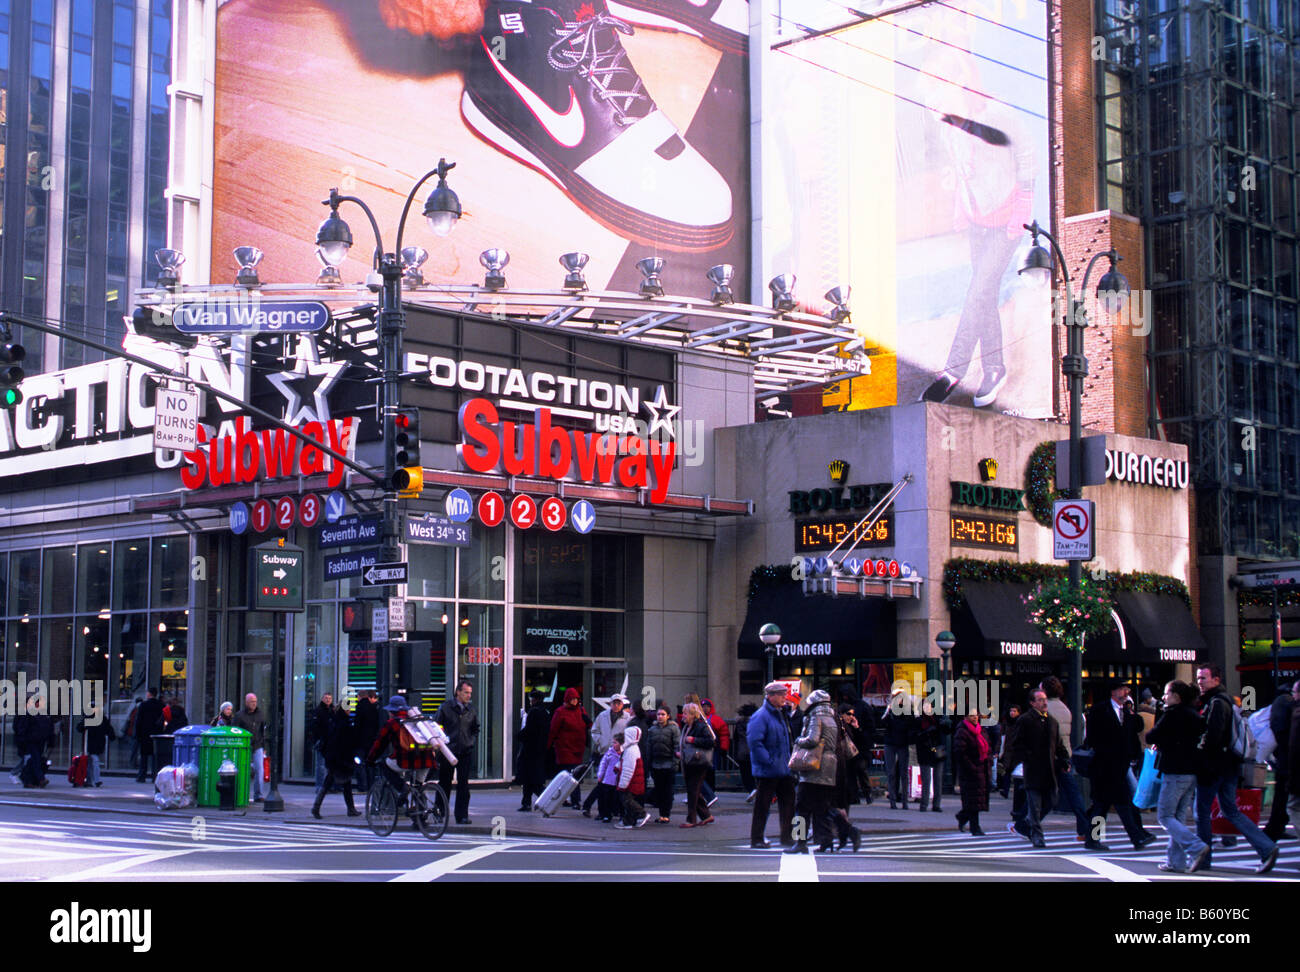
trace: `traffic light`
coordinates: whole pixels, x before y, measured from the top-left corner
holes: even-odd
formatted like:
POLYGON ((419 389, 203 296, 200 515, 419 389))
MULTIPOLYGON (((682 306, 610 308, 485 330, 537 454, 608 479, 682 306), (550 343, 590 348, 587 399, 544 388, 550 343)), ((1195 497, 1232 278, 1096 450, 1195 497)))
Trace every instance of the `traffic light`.
POLYGON ((394 464, 397 469, 394 475, 392 485, 402 497, 411 498, 419 496, 423 486, 423 475, 420 451, 419 408, 399 409, 395 419, 395 434, 392 445, 394 464))
POLYGON ((25 372, 17 363, 25 359, 25 350, 22 345, 6 341, 0 345, 0 407, 9 408, 19 405, 23 400, 23 395, 18 386, 24 380, 25 372))

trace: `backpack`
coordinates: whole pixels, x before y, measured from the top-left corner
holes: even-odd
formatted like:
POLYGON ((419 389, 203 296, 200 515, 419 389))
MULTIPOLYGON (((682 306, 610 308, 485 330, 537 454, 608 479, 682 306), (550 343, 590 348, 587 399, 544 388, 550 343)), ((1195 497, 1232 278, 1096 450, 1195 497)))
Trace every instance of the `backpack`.
POLYGON ((1231 718, 1223 748, 1225 752, 1242 761, 1254 761, 1256 746, 1248 725, 1242 714, 1240 708, 1228 701, 1231 718))
POLYGON ((434 746, 436 735, 434 723, 421 715, 418 710, 412 710, 416 714, 403 719, 399 724, 399 742, 402 750, 407 752, 431 750, 434 746))
POLYGON ((1277 741, 1273 733, 1270 720, 1271 714, 1271 708, 1263 708, 1254 713, 1246 723, 1256 743, 1256 760, 1260 762, 1268 762, 1276 747, 1277 741))

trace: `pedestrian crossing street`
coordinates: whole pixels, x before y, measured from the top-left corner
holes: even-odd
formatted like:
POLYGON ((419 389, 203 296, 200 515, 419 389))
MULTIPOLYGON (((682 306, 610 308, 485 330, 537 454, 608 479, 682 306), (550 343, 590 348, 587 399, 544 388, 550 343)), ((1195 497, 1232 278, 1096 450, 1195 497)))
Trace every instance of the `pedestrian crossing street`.
POLYGON ((1109 853, 1086 852, 1071 834, 1048 830, 1048 849, 1035 851, 1024 839, 1001 830, 979 839, 963 833, 864 834, 861 853, 791 855, 750 849, 748 843, 688 844, 626 840, 588 841, 534 838, 493 840, 480 835, 447 834, 435 843, 402 828, 382 839, 365 829, 324 824, 290 824, 262 819, 140 815, 97 818, 75 814, 39 814, 19 819, 0 817, 0 881, 244 881, 319 880, 491 882, 530 880, 676 880, 693 877, 711 880, 792 882, 890 880, 1015 881, 1070 879, 1096 882, 1300 880, 1300 843, 1287 841, 1276 869, 1262 879, 1253 873, 1259 859, 1244 841, 1233 848, 1215 847, 1213 870, 1195 875, 1164 874, 1156 869, 1165 857, 1165 836, 1141 852, 1113 841, 1109 853))

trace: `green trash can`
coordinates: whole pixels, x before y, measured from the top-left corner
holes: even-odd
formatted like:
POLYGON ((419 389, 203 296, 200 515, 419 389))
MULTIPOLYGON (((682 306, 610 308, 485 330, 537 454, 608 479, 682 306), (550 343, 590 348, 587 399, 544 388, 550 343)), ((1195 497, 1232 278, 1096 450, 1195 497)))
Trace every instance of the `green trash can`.
POLYGON ((248 805, 250 784, 251 734, 245 730, 233 727, 223 726, 207 728, 199 737, 199 777, 198 806, 216 807, 221 804, 217 787, 220 766, 225 759, 231 760, 237 767, 235 805, 241 807, 248 805))

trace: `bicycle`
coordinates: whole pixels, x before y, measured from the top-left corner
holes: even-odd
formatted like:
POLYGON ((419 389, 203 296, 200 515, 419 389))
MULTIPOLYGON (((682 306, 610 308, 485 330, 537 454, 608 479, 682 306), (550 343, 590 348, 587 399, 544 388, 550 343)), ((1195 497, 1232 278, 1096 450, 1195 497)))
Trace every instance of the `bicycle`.
POLYGON ((417 786, 412 783, 408 771, 402 774, 402 789, 399 794, 386 773, 380 773, 367 796, 366 811, 367 824, 377 836, 386 837, 395 829, 399 814, 404 814, 415 822, 418 828, 427 839, 436 840, 444 834, 448 824, 449 806, 446 794, 436 782, 426 782, 417 786))

